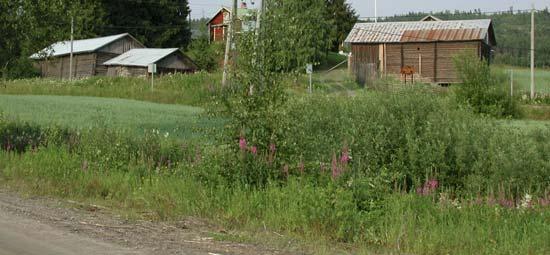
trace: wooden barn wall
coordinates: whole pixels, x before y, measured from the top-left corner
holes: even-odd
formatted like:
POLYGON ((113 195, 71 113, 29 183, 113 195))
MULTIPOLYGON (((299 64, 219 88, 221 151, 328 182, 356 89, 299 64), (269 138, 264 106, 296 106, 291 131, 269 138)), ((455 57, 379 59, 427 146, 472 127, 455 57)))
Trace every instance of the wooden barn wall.
POLYGON ((119 55, 124 53, 132 49, 139 48, 144 48, 140 43, 134 40, 130 37, 126 36, 107 45, 98 50, 97 52, 106 53, 118 54, 119 55))
POLYGON ((108 70, 107 66, 106 66, 102 64, 118 56, 120 54, 108 53, 97 53, 96 55, 95 68, 95 75, 102 76, 106 76, 107 74, 107 70, 108 70))
POLYGON ((352 46, 352 50, 353 58, 355 63, 371 63, 378 64, 379 62, 379 44, 355 44, 353 45, 352 46))
POLYGON ((109 66, 107 70, 106 74, 111 77, 119 77, 117 76, 124 77, 133 77, 146 76, 148 75, 148 71, 147 67, 140 67, 120 66, 109 66))
POLYGON ((480 57, 481 52, 480 47, 482 42, 438 42, 437 45, 437 78, 435 82, 440 83, 455 83, 460 82, 457 72, 455 67, 453 58, 458 54, 465 53, 474 55, 480 57))
POLYGON ((435 47, 435 43, 411 43, 409 44, 403 44, 403 66, 410 66, 414 67, 416 75, 426 81, 433 81, 435 76, 435 47))
MULTIPOLYGON (((381 54, 385 60, 385 73, 389 75, 400 76, 401 68, 406 65, 413 66, 418 76, 420 76, 420 70, 422 80, 426 82, 441 83, 453 83, 460 82, 453 61, 454 56, 462 52, 468 52, 476 56, 490 59, 490 47, 481 42, 433 42, 411 43, 401 43, 387 44, 381 49, 385 49, 385 54, 381 54), (419 56, 422 56, 420 65, 420 60, 419 56)), ((379 63, 378 49, 380 48, 379 44, 356 44, 352 46, 352 65, 354 66, 360 63, 379 63)))
POLYGON ((385 47, 386 51, 385 55, 386 63, 386 73, 389 74, 400 74, 401 69, 402 65, 402 56, 401 52, 402 46, 401 44, 387 44, 385 47))
MULTIPOLYGON (((70 56, 64 56, 59 58, 54 58, 40 61, 40 65, 42 77, 68 79, 70 70, 70 56)), ((79 54, 73 56, 73 77, 78 79, 93 76, 94 74, 95 58, 95 54, 79 54)))
POLYGON ((162 60, 157 63, 157 66, 162 68, 169 69, 191 70, 195 69, 194 67, 187 58, 177 53, 169 56, 162 60))

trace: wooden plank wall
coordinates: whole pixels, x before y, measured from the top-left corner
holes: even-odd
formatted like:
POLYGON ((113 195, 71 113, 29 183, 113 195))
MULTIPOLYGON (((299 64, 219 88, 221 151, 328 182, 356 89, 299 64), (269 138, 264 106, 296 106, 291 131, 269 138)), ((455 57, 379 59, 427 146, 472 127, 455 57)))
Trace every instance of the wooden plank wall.
POLYGON ((379 61, 379 44, 353 44, 352 47, 353 64, 354 66, 352 70, 357 70, 357 66, 356 63, 363 63, 372 64, 374 63, 376 67, 378 67, 379 61))
MULTIPOLYGON (((54 58, 40 61, 40 65, 41 69, 42 77, 52 78, 69 79, 70 63, 70 56, 64 56, 59 58, 54 58)), ((73 78, 84 78, 89 77, 94 75, 95 54, 79 54, 73 56, 73 78)))
POLYGON ((106 76, 107 74, 107 66, 103 65, 105 62, 118 56, 120 54, 109 53, 105 53, 101 52, 96 54, 95 67, 95 75, 102 76, 106 76))
POLYGON ((458 54, 465 53, 474 55, 480 57, 480 52, 479 48, 480 46, 480 42, 439 42, 437 45, 437 78, 436 83, 456 83, 460 82, 457 72, 455 67, 453 58, 458 54))
MULTIPOLYGON (((460 82, 456 72, 453 60, 454 56, 462 52, 470 53, 479 57, 486 56, 490 53, 490 47, 484 45, 480 42, 427 42, 423 43, 405 43, 385 44, 386 74, 400 77, 401 68, 406 65, 413 66, 418 75, 420 71, 419 55, 422 55, 422 80, 426 82, 439 83, 455 83, 460 82)), ((352 45, 354 65, 364 62, 371 62, 375 60, 370 56, 378 56, 374 49, 370 51, 368 45, 352 45)), ((378 45, 370 45, 372 48, 378 48, 378 45)))
POLYGON ((140 43, 134 40, 131 37, 127 36, 123 38, 103 47, 96 52, 117 54, 119 55, 128 51, 132 49, 139 48, 144 48, 140 43))
POLYGON ((118 66, 109 66, 107 71, 106 74, 107 75, 111 77, 118 77, 116 76, 125 77, 135 77, 146 76, 148 75, 148 71, 147 67, 138 67, 118 66))

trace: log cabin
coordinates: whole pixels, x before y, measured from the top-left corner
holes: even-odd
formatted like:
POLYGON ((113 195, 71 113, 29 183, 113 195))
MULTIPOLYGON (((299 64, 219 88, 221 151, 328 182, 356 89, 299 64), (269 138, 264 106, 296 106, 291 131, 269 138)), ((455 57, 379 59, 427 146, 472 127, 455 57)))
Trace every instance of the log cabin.
POLYGON ((409 67, 415 70, 415 76, 422 82, 437 84, 451 84, 460 82, 453 60, 454 56, 460 53, 473 55, 490 62, 492 55, 492 48, 497 45, 492 21, 488 19, 474 20, 461 20, 445 21, 429 16, 417 22, 390 22, 368 23, 357 23, 344 42, 352 47, 348 65, 351 72, 358 77, 364 73, 375 73, 381 76, 392 76, 399 77, 404 67, 409 67))

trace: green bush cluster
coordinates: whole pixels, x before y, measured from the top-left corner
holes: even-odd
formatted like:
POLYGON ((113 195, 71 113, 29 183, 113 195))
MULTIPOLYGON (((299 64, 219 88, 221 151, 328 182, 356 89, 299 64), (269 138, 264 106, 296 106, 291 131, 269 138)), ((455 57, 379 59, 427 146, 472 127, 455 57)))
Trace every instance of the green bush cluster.
POLYGON ((454 59, 457 70, 462 83, 456 86, 454 90, 457 100, 462 103, 471 107, 474 112, 488 115, 496 117, 518 117, 520 112, 515 99, 510 96, 506 86, 501 85, 508 82, 504 74, 492 73, 489 65, 486 61, 482 61, 470 55, 464 54, 459 54, 454 59))

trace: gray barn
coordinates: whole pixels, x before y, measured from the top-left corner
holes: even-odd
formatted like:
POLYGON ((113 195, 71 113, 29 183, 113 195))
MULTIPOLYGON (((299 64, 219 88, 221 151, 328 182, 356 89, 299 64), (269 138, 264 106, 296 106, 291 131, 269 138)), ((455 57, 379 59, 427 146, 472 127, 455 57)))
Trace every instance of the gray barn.
MULTIPOLYGON (((139 48, 145 48, 145 46, 128 33, 91 39, 73 40, 73 57, 72 78, 83 78, 98 75, 107 75, 107 67, 103 65, 104 62, 120 55, 132 49, 139 48)), ((69 40, 55 43, 50 46, 31 56, 31 59, 37 60, 36 65, 40 70, 42 77, 62 78, 69 78, 70 67, 70 51, 71 45, 69 40)))
POLYGON ((161 49, 146 48, 142 49, 133 49, 123 54, 104 63, 104 65, 108 67, 107 76, 121 76, 125 77, 132 76, 148 76, 148 66, 151 64, 157 64, 157 73, 161 75, 169 73, 188 73, 195 72, 198 68, 194 62, 177 48, 161 49))

